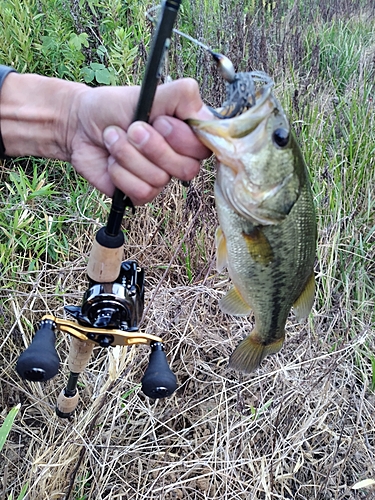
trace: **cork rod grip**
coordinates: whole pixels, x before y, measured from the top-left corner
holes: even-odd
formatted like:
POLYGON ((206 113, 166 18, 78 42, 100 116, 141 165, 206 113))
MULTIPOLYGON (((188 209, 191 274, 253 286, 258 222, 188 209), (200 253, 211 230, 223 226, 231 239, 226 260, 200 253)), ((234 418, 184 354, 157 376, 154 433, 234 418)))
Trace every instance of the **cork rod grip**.
POLYGON ((79 400, 79 395, 78 391, 72 396, 66 396, 64 389, 59 395, 57 399, 56 406, 56 411, 57 415, 61 418, 66 418, 71 416, 74 412, 78 404, 79 400))
POLYGON ((75 337, 71 337, 71 343, 69 353, 69 357, 68 362, 69 370, 74 373, 80 373, 84 371, 88 363, 92 353, 94 345, 93 343, 79 340, 75 337))
POLYGON ((89 278, 98 283, 110 283, 115 281, 119 275, 123 254, 123 248, 108 248, 101 246, 95 239, 89 259, 87 271, 89 278))

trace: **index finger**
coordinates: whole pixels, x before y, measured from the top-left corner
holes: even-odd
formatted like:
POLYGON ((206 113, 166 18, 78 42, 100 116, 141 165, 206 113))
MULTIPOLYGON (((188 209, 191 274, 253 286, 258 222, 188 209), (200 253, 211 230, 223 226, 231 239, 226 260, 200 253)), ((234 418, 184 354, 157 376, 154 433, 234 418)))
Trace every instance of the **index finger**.
POLYGON ((205 106, 200 96, 198 84, 194 79, 188 78, 184 78, 169 83, 163 84, 157 87, 156 93, 150 117, 150 124, 157 116, 164 115, 175 116, 181 120, 185 120, 189 118, 202 119, 212 119, 212 115, 205 106))
POLYGON ((163 116, 159 116, 153 121, 152 125, 164 138, 173 149, 177 153, 184 156, 193 158, 198 160, 202 160, 210 156, 212 153, 197 137, 189 126, 185 122, 173 117, 163 116))

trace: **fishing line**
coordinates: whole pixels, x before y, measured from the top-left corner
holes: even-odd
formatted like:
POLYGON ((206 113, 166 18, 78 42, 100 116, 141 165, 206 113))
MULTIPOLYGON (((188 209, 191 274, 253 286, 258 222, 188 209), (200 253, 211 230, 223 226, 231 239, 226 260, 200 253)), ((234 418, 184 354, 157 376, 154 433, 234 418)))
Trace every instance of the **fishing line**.
MULTIPOLYGON (((206 45, 198 40, 185 33, 180 31, 180 30, 174 28, 172 32, 187 39, 197 45, 198 45, 204 49, 213 54, 213 50, 207 45, 206 45)), ((146 12, 146 17, 155 27, 156 23, 156 19, 149 14, 152 12, 157 10, 161 10, 159 5, 151 8, 146 12)))
MULTIPOLYGON (((216 64, 218 70, 226 83, 226 99, 219 111, 209 106, 210 111, 218 118, 223 119, 232 118, 241 114, 245 111, 256 105, 257 100, 256 87, 256 83, 260 83, 262 87, 261 95, 266 95, 274 84, 272 78, 264 72, 260 71, 244 72, 236 73, 234 66, 230 59, 222 54, 214 51, 207 45, 193 37, 179 30, 174 28, 173 32, 207 51, 212 57, 216 64)), ((150 15, 160 9, 160 5, 151 8, 146 12, 146 16, 149 21, 155 25, 156 19, 150 15)))
MULTIPOLYGON (((219 69, 222 74, 223 78, 228 81, 232 81, 234 79, 235 73, 234 67, 231 61, 225 56, 221 54, 216 52, 207 45, 195 38, 175 28, 174 28, 172 32, 176 34, 191 41, 193 44, 197 45, 207 51, 214 58, 215 62, 220 63, 219 69)), ((155 27, 156 19, 149 14, 152 12, 160 9, 160 6, 156 6, 149 9, 146 13, 146 17, 155 27)))

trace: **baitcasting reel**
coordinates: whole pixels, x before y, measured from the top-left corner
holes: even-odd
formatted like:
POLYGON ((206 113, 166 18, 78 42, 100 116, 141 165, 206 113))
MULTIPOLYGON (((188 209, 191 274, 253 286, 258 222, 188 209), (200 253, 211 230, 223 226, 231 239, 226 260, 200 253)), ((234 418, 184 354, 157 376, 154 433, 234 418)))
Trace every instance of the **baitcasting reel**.
POLYGON ((36 382, 47 381, 57 374, 59 367, 59 358, 55 348, 55 330, 68 333, 73 337, 69 355, 70 377, 66 388, 60 395, 57 402, 57 414, 61 417, 69 417, 74 411, 78 402, 77 384, 79 375, 85 368, 95 345, 106 347, 121 345, 148 344, 151 348, 149 364, 142 379, 142 391, 150 398, 162 398, 170 396, 177 389, 176 378, 170 369, 165 355, 163 343, 160 337, 138 332, 138 325, 142 317, 144 301, 144 270, 134 261, 126 261, 121 264, 119 277, 113 283, 98 283, 89 279, 89 287, 84 296, 82 306, 66 306, 65 310, 76 321, 65 320, 48 315, 43 317, 32 343, 19 357, 16 368, 21 378, 36 382))

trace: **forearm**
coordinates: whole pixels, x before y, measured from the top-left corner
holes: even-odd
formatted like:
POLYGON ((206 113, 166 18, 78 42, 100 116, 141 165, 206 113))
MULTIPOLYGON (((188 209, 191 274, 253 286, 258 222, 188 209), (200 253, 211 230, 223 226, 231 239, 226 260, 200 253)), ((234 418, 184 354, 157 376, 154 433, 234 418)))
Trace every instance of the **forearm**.
POLYGON ((6 78, 1 90, 0 103, 0 127, 7 156, 22 156, 29 155, 69 160, 71 152, 67 151, 66 136, 70 110, 75 97, 85 86, 81 84, 36 75, 11 73, 6 78))

